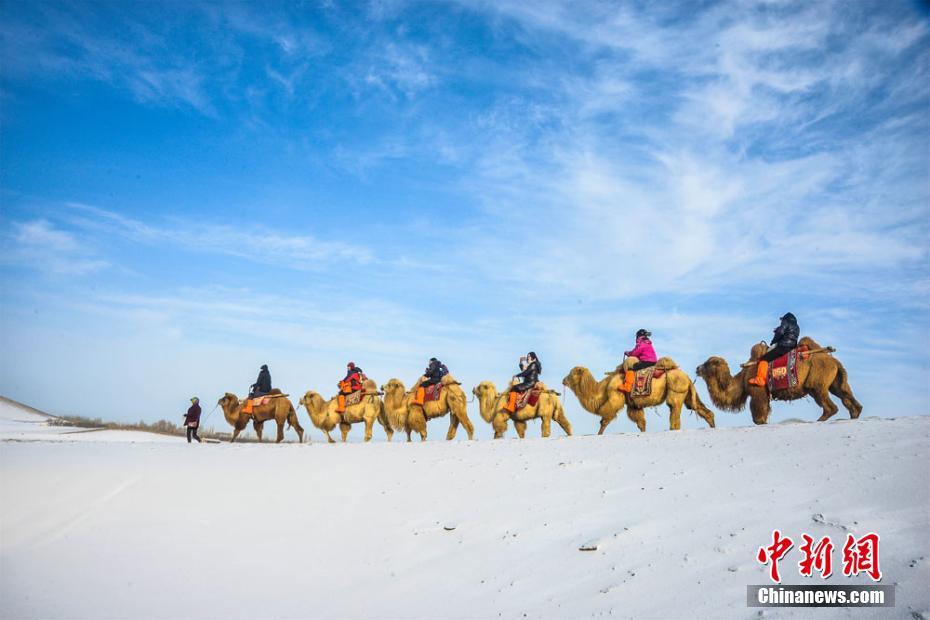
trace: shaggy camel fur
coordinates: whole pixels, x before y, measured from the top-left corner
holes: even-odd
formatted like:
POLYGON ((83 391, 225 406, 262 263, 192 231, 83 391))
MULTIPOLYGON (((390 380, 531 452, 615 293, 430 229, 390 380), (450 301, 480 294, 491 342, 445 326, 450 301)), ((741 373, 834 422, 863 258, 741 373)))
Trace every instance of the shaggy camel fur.
POLYGON ((480 416, 487 422, 491 424, 495 434, 495 439, 502 438, 507 428, 507 421, 512 419, 519 438, 524 438, 528 419, 542 419, 542 437, 550 437, 552 420, 557 422, 568 436, 572 435, 572 427, 564 413, 561 403, 557 395, 548 390, 541 382, 537 385, 544 390, 535 406, 526 406, 511 414, 504 406, 508 399, 509 389, 499 395, 493 382, 483 381, 472 390, 479 403, 480 416))
POLYGON ((627 415, 643 433, 646 429, 645 408, 667 403, 670 414, 670 430, 679 430, 681 426, 681 411, 683 405, 703 418, 711 428, 715 427, 714 415, 701 401, 692 380, 668 356, 658 359, 656 366, 666 370, 664 376, 653 379, 651 395, 644 397, 630 397, 618 389, 623 382, 623 368, 636 362, 635 358, 628 358, 623 365, 598 383, 587 368, 580 366, 573 368, 563 380, 563 384, 573 391, 584 409, 601 417, 599 435, 604 433, 605 429, 617 416, 620 410, 627 406, 627 415))
MULTIPOLYGON (((823 411, 819 421, 825 421, 837 413, 838 407, 830 397, 831 393, 840 398, 851 419, 858 419, 863 407, 855 398, 849 385, 847 372, 839 360, 826 352, 812 354, 808 360, 798 360, 798 383, 796 387, 770 393, 767 386, 756 386, 748 383, 749 379, 755 376, 756 369, 755 365, 740 369, 736 376, 732 376, 727 362, 721 357, 712 357, 697 368, 697 375, 705 380, 712 402, 722 409, 735 412, 743 409, 748 398, 753 421, 756 425, 766 424, 771 411, 771 400, 797 400, 810 395, 823 411)), ((751 348, 750 361, 757 360, 766 352, 766 343, 758 343, 751 348)), ((802 337, 797 344, 806 345, 810 350, 821 349, 819 345, 809 337, 802 337)))
MULTIPOLYGON (((467 414, 467 401, 463 390, 451 375, 446 375, 442 380, 444 386, 439 400, 428 402, 421 406, 413 403, 414 389, 408 392, 401 381, 397 379, 391 379, 381 388, 384 393, 384 406, 387 419, 391 427, 396 431, 402 430, 406 433, 408 442, 411 441, 411 433, 417 432, 424 442, 427 437, 427 420, 450 414, 450 425, 446 437, 447 441, 455 438, 460 423, 465 428, 469 440, 473 439, 474 427, 467 414)), ((424 378, 422 376, 414 385, 418 385, 424 378)))
POLYGON ((258 439, 262 442, 264 421, 274 420, 277 425, 277 433, 276 444, 284 440, 284 424, 286 423, 297 431, 300 443, 303 443, 304 431, 299 422, 294 407, 287 397, 272 398, 269 403, 259 406, 255 406, 251 414, 242 412, 244 401, 240 401, 238 397, 228 392, 217 402, 223 409, 225 419, 234 429, 231 442, 235 441, 238 436, 251 420, 258 439))
POLYGON ((313 425, 323 431, 329 443, 335 443, 329 432, 338 424, 344 443, 354 423, 364 423, 365 427, 364 441, 369 442, 372 437, 373 424, 376 420, 385 428, 389 441, 394 433, 384 415, 384 409, 380 398, 377 393, 377 384, 368 378, 363 386, 367 393, 361 398, 360 402, 354 405, 347 406, 345 412, 341 414, 336 411, 338 403, 336 396, 326 402, 321 395, 313 391, 307 391, 300 400, 299 404, 304 406, 309 414, 313 425))

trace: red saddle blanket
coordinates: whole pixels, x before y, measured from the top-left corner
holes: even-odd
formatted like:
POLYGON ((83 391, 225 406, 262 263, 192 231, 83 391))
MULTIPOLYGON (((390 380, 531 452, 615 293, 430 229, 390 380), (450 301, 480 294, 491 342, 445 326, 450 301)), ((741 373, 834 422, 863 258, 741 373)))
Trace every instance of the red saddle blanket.
POLYGON ((438 384, 431 385, 424 388, 425 390, 424 403, 439 400, 443 386, 442 383, 436 383, 438 384))
POLYGON ((543 390, 535 388, 520 393, 515 405, 515 410, 519 410, 527 406, 536 406, 536 405, 543 390))
POLYGON ((768 387, 770 391, 782 390, 792 388, 797 386, 799 382, 798 375, 798 360, 803 359, 807 350, 806 346, 798 347, 775 359, 769 366, 768 379, 768 387))

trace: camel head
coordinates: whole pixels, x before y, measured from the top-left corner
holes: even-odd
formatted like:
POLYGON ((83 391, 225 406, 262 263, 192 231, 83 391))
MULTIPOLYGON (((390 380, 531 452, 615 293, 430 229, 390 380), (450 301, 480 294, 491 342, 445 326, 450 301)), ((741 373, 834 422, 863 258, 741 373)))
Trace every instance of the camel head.
POLYGON ((494 405, 498 395, 496 388, 493 382, 487 381, 483 381, 471 390, 473 394, 479 401, 479 411, 481 416, 485 421, 490 423, 494 413, 494 405))
POLYGON ((406 389, 403 383, 398 379, 392 378, 385 384, 381 386, 380 390, 386 394, 404 393, 406 389))
POLYGON ((217 401, 217 405, 222 407, 224 411, 234 408, 239 405, 239 400, 237 396, 231 393, 227 393, 217 401))
POLYGON ((580 366, 576 366, 562 379, 562 385, 576 392, 577 390, 584 380, 586 376, 590 377, 591 373, 586 367, 580 366))
POLYGON ((318 410, 322 408, 323 402, 324 400, 321 395, 314 391, 308 390, 300 399, 298 404, 304 406, 308 412, 314 409, 318 410))
POLYGON ((712 401, 716 406, 727 411, 733 412, 741 410, 744 406, 749 395, 743 382, 744 377, 742 372, 733 378, 727 362, 723 358, 714 356, 696 368, 696 374, 705 381, 712 401))

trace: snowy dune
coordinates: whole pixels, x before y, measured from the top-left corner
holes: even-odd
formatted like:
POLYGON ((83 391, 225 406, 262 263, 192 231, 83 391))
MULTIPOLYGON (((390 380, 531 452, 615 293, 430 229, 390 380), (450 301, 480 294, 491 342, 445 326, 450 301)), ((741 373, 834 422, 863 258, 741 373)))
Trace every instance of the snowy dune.
MULTIPOLYGON (((930 611, 930 486, 926 481, 930 416, 710 430, 504 441, 352 444, 213 445, 58 442, 0 442, 1 480, 0 616, 7 618, 120 618, 391 617, 416 618, 629 617, 757 617, 758 610, 745 607, 746 585, 767 583, 766 568, 755 561, 756 548, 769 543, 773 527, 793 537, 880 533, 883 583, 897 584, 896 609, 820 609, 816 617, 917 617, 930 611)), ((785 583, 799 583, 796 548, 781 565, 785 583)), ((811 609, 765 610, 764 617, 806 617, 811 609)), ((871 583, 867 577, 846 578, 837 570, 831 584, 871 583)))
POLYGON ((180 438, 146 432, 103 429, 90 429, 49 424, 55 417, 0 396, 0 441, 61 441, 102 442, 177 442, 180 438))

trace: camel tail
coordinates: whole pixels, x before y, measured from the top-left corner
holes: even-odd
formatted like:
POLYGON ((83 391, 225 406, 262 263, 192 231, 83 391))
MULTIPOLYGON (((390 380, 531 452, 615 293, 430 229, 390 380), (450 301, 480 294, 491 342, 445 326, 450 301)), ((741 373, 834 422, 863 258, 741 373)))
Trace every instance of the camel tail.
POLYGON ((377 419, 384 429, 388 430, 395 431, 400 429, 394 429, 386 413, 385 406, 383 400, 379 400, 379 410, 377 419))
POLYGON ((689 390, 685 400, 685 406, 690 410, 695 412, 708 423, 711 428, 715 428, 715 422, 714 415, 701 400, 694 382, 690 380, 689 390))

